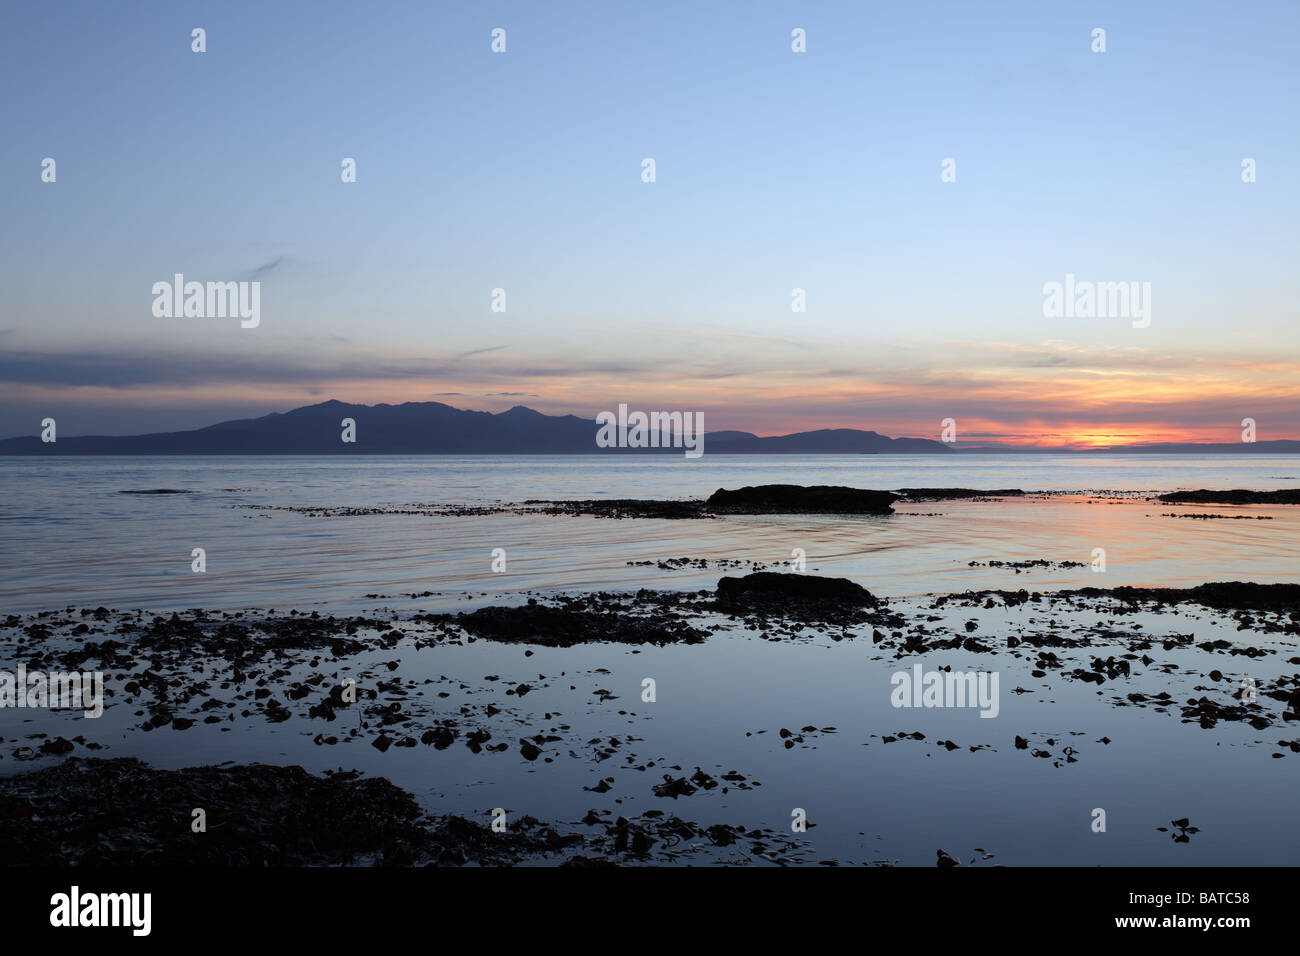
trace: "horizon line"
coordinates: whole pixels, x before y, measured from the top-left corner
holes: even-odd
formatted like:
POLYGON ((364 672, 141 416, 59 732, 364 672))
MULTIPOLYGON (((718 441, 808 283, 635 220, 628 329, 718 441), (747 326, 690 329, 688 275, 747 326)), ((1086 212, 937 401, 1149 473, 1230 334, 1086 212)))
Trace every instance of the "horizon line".
MULTIPOLYGON (((1034 438, 945 439, 912 435, 889 435, 871 428, 839 425, 805 428, 787 432, 764 433, 738 428, 722 428, 703 432, 703 436, 730 434, 750 436, 756 439, 788 438, 825 432, 842 432, 876 435, 890 440, 925 441, 945 445, 955 452, 1024 453, 1035 451, 1046 453, 1083 453, 1114 449, 1159 448, 1163 446, 1200 446, 1208 448, 1274 444, 1288 442, 1300 444, 1300 439, 1288 438, 1230 441, 1176 440, 1042 444, 1034 438)), ((366 404, 330 398, 322 401, 254 416, 224 419, 192 428, 118 434, 88 434, 68 435, 66 439, 126 439, 192 433, 235 422, 254 422, 303 410, 333 405, 351 408, 369 409, 427 405, 436 405, 461 413, 499 417, 520 410, 549 419, 573 418, 598 424, 596 416, 589 419, 573 412, 547 413, 522 404, 516 404, 505 410, 496 412, 455 406, 435 399, 366 404)), ((35 434, 21 434, 0 438, 1 443, 42 437, 39 431, 35 434)), ((858 452, 785 452, 785 454, 862 454, 858 452)), ((702 420, 703 412, 692 413, 679 410, 677 414, 698 414, 702 420)), ((538 454, 574 454, 569 451, 538 454)), ((752 454, 756 452, 732 452, 736 454, 752 454)), ((624 409, 629 403, 618 403, 624 409)))

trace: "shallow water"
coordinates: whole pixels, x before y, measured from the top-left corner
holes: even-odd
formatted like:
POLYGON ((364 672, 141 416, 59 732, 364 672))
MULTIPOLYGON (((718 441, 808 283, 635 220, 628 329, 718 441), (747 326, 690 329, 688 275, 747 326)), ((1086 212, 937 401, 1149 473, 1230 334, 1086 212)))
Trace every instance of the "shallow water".
MULTIPOLYGON (((1300 860, 1300 833, 1294 825, 1300 756, 1270 757, 1277 739, 1298 737, 1295 724, 1258 731, 1240 722, 1204 729, 1171 713, 1114 704, 1130 691, 1169 692, 1177 702, 1206 693, 1207 671, 1265 681, 1295 671, 1296 639, 1237 630, 1235 622, 1197 607, 1116 617, 1103 609, 1048 612, 1031 604, 1015 608, 947 608, 939 625, 961 634, 967 621, 991 644, 1050 620, 1072 634, 1106 619, 1151 633, 1250 643, 1276 652, 1256 659, 1190 649, 1152 652, 1158 663, 1103 686, 1031 674, 1033 656, 937 650, 896 660, 873 646, 869 627, 845 641, 812 627, 805 638, 771 641, 721 617, 706 644, 635 648, 614 645, 544 648, 477 642, 416 650, 405 646, 322 667, 336 677, 395 661, 399 676, 422 687, 410 706, 449 714, 494 703, 493 740, 511 743, 505 753, 370 747, 377 725, 333 747, 314 744, 315 735, 358 727, 359 714, 269 723, 258 714, 228 723, 141 732, 138 708, 113 700, 99 721, 64 712, 0 709, 4 751, 33 733, 82 735, 105 746, 98 756, 138 755, 160 767, 254 761, 362 769, 411 790, 429 809, 485 819, 495 806, 574 827, 592 807, 628 815, 655 808, 697 822, 788 828, 794 807, 814 823, 801 859, 933 865, 939 847, 968 864, 1293 864, 1300 860), (889 677, 915 664, 1000 673, 999 716, 984 720, 975 709, 896 709, 889 677), (698 766, 715 776, 734 768, 762 786, 663 800, 650 792, 665 772, 689 775, 698 766), (1016 735, 1074 745, 1078 762, 1059 765, 1013 746, 1016 735), (517 741, 542 732, 561 736, 536 763, 521 758, 517 741), (837 728, 787 750, 777 732, 807 725, 837 728), (1182 816, 1201 829, 1184 845, 1157 829, 1182 816), (617 736, 623 744, 609 760, 597 760, 588 740, 617 736), (505 695, 506 687, 525 680, 536 688, 524 698, 505 695), (1107 833, 1092 832, 1093 809, 1107 810, 1107 833), (657 701, 641 702, 643 678, 656 679, 657 701), (901 731, 925 733, 925 741, 880 739, 901 731), (582 789, 614 776, 608 794, 582 789)), ((14 612, 76 606, 319 609, 325 615, 520 601, 527 592, 705 588, 730 569, 661 570, 627 563, 680 556, 778 563, 804 547, 810 571, 852 577, 912 617, 929 611, 916 595, 992 587, 1039 589, 1130 584, 1185 586, 1212 580, 1300 581, 1300 508, 1171 506, 1134 497, 1073 496, 900 505, 890 517, 737 517, 698 521, 624 520, 546 516, 418 517, 391 515, 327 518, 240 506, 392 506, 599 497, 703 497, 715 488, 776 481, 884 487, 947 486, 1156 491, 1182 487, 1297 487, 1298 459, 1057 459, 983 456, 957 459, 446 459, 10 459, 0 462, 0 608, 14 612), (971 568, 970 562, 1038 559, 1091 563, 1094 548, 1106 549, 1106 570, 971 568), (1160 516, 1171 511, 1251 516, 1250 520, 1195 520, 1160 516), (192 489, 189 495, 123 495, 122 489, 192 489), (207 573, 190 572, 192 547, 207 549, 207 573), (491 572, 492 549, 506 549, 507 572, 491 572)), ((1081 661, 1122 651, 1118 645, 1073 652, 1081 661)), ((52 763, 5 759, 0 774, 52 763)))
MULTIPOLYGON (((1218 666, 1235 682, 1248 675, 1267 682, 1296 650, 1296 639, 1250 635, 1251 644, 1280 652, 1254 660, 1191 649, 1161 652, 1158 638, 1194 632, 1196 640, 1243 639, 1232 622, 1199 608, 1122 615, 1030 606, 942 611, 953 632, 974 620, 977 635, 1000 647, 1005 636, 1054 621, 1069 634, 1108 620, 1157 638, 1151 655, 1180 665, 1169 674, 1154 667, 1102 686, 1031 674, 1033 657, 948 650, 895 658, 872 645, 870 626, 839 642, 811 628, 804 638, 767 641, 738 623, 714 618, 715 633, 703 644, 637 648, 609 644, 547 649, 482 641, 415 649, 406 644, 323 666, 337 680, 354 675, 362 688, 399 675, 412 693, 397 694, 407 715, 469 715, 509 750, 472 754, 460 738, 447 750, 393 747, 382 753, 370 745, 381 728, 353 707, 331 722, 299 716, 279 724, 231 710, 232 722, 141 732, 139 704, 112 701, 99 721, 71 712, 0 709, 1 774, 45 766, 58 758, 16 759, 11 747, 34 733, 84 737, 105 747, 96 756, 140 756, 155 766, 174 768, 227 761, 301 765, 317 773, 344 767, 391 779, 436 813, 455 812, 487 824, 495 807, 540 818, 576 833, 589 809, 630 817, 654 809, 698 823, 768 827, 787 832, 795 807, 814 823, 796 860, 933 866, 938 848, 975 865, 1293 865, 1300 857, 1300 832, 1293 826, 1300 756, 1272 757, 1274 740, 1297 738, 1296 724, 1256 730, 1240 722, 1208 729, 1181 721, 1176 704, 1165 712, 1115 704, 1131 692, 1171 693, 1176 702, 1203 692, 1204 672, 1218 666), (895 708, 890 677, 919 663, 927 670, 946 667, 999 673, 998 716, 983 719, 976 708, 895 708), (672 800, 651 793, 664 774, 690 776, 697 766, 715 777, 738 770, 754 789, 704 790, 672 800), (518 741, 541 733, 558 736, 535 762, 522 758, 518 741), (1184 816, 1200 830, 1182 845, 1158 828, 1184 816), (832 727, 787 750, 778 731, 832 727), (1067 743, 1077 752, 1074 763, 1036 758, 1031 751, 1045 746, 1058 758, 1067 743), (656 681, 656 701, 641 700, 644 678, 656 681), (925 733, 925 740, 882 740, 899 732, 925 733), (1091 829, 1098 807, 1107 814, 1104 834, 1091 829), (534 688, 524 698, 504 693, 522 681, 534 688), (607 760, 597 754, 612 736, 620 744, 607 760), (606 794, 585 790, 605 777, 614 781, 606 794), (320 733, 343 738, 333 746, 312 743, 320 733), (488 703, 501 709, 489 722, 481 719, 488 703), (1030 738, 1030 749, 1015 749, 1016 735, 1030 738)), ((709 853, 724 861, 748 861, 742 846, 709 853)), ((1084 649, 1078 659, 1121 652, 1118 644, 1084 649)), ((197 660, 180 662, 187 683, 204 673, 197 660)), ((895 603, 910 618, 929 602, 895 603)), ((213 676, 214 696, 230 701, 230 689, 213 676)), ((313 670, 299 663, 284 686, 313 670)))
POLYGON ((885 488, 955 486, 995 489, 1159 491, 1197 487, 1300 488, 1300 458, 1005 456, 711 457, 700 459, 607 457, 449 458, 25 458, 0 460, 0 609, 30 610, 74 604, 155 609, 322 606, 347 613, 376 604, 367 594, 394 596, 385 606, 442 606, 483 601, 482 595, 645 587, 680 589, 712 586, 721 572, 630 566, 628 562, 683 557, 788 563, 795 548, 804 548, 810 569, 851 577, 878 593, 897 596, 986 587, 1047 588, 1133 584, 1183 586, 1214 580, 1294 581, 1300 578, 1300 508, 1292 506, 1182 506, 1084 495, 1032 500, 927 502, 899 505, 890 517, 734 517, 703 521, 627 520, 545 516, 432 517, 395 515, 326 518, 243 506, 399 507, 414 504, 474 504, 596 497, 701 498, 718 488, 776 482, 885 488), (1013 570, 970 567, 971 562, 1039 560, 1087 563, 1086 568, 1013 570), (1161 516, 1172 511, 1252 516, 1250 520, 1197 520, 1161 516), (120 491, 156 488, 188 489, 186 495, 130 495, 120 491), (191 572, 192 549, 206 549, 207 573, 191 572), (506 572, 492 572, 492 552, 506 550, 506 572), (1091 571, 1096 547, 1105 550, 1106 573, 1091 571), (400 595, 439 593, 410 602, 400 595))

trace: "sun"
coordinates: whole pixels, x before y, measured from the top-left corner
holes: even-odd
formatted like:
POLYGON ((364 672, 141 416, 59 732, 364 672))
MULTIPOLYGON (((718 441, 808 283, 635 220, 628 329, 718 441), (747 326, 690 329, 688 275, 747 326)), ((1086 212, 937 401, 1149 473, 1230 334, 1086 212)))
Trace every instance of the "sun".
POLYGON ((1107 447, 1125 443, 1126 438, 1109 432, 1077 432, 1069 434, 1066 438, 1066 445, 1082 449, 1107 447))

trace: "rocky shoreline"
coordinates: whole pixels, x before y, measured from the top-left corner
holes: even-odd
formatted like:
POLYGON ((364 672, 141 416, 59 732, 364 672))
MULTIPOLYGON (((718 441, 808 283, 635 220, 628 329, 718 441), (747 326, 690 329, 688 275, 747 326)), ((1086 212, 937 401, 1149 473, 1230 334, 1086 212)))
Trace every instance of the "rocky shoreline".
MULTIPOLYGON (((775 484, 716 490, 709 497, 671 500, 618 498, 554 500, 540 499, 482 504, 412 504, 400 506, 308 506, 240 504, 229 507, 257 511, 284 511, 311 517, 340 518, 385 515, 413 517, 470 517, 496 515, 535 515, 616 519, 702 520, 749 515, 788 515, 887 516, 897 513, 892 505, 941 502, 990 503, 1011 499, 1028 501, 1074 497, 1102 500, 1129 500, 1138 498, 1170 504, 1221 504, 1225 505, 1300 504, 1300 489, 1264 491, 1204 489, 1166 493, 1095 490, 1063 491, 1008 488, 987 490, 957 487, 905 488, 894 490, 861 489, 843 486, 806 486, 775 484)), ((123 494, 189 494, 193 492, 175 489, 127 490, 123 494)))
POLYGON ((528 862, 565 866, 609 866, 680 861, 723 847, 782 862, 799 850, 799 842, 768 830, 721 824, 703 826, 660 812, 610 819, 594 810, 578 824, 554 826, 526 815, 513 819, 501 831, 460 815, 426 815, 411 794, 382 778, 363 778, 354 771, 315 776, 299 766, 242 765, 160 770, 133 758, 72 758, 55 766, 0 779, 0 853, 9 865, 118 867, 413 866, 505 866, 528 862), (195 810, 204 811, 200 830, 195 810))
MULTIPOLYGON (((130 757, 132 735, 242 730, 290 723, 319 747, 465 749, 482 759, 593 764, 618 756, 622 772, 644 773, 644 796, 671 800, 762 785, 749 772, 685 766, 667 754, 638 753, 636 735, 626 731, 586 740, 561 719, 532 710, 527 696, 539 689, 563 690, 590 708, 621 708, 607 672, 559 672, 539 665, 535 680, 424 678, 406 672, 407 654, 480 641, 539 652, 584 646, 638 649, 734 640, 738 634, 773 642, 861 642, 874 661, 904 663, 938 652, 988 658, 1049 688, 1093 684, 1108 707, 1151 709, 1205 730, 1236 723, 1252 728, 1275 759, 1300 752, 1300 656, 1282 657, 1300 634, 1300 585, 1218 581, 1189 588, 1090 588, 1053 592, 997 590, 938 595, 919 601, 887 601, 848 579, 759 570, 720 578, 714 590, 583 594, 454 613, 380 613, 350 617, 195 610, 166 616, 98 607, 8 616, 0 625, 7 660, 32 670, 103 669, 109 713, 133 713, 126 740, 82 735, 36 732, 0 745, 0 844, 11 862, 236 865, 508 863, 524 861, 599 865, 687 859, 735 851, 725 862, 807 863, 802 841, 749 821, 698 823, 665 813, 593 809, 576 824, 514 818, 507 837, 458 813, 428 813, 389 781, 341 770, 321 778, 295 766, 244 765, 161 771, 130 757), (1279 661, 1250 698, 1243 695, 1240 661, 1279 661), (189 835, 189 812, 203 806, 221 808, 204 839, 189 835), (1239 637, 1197 641, 1185 631, 1205 616, 1239 637), (1160 635, 1124 622, 1135 615, 1171 616, 1172 632, 1160 635), (1156 692, 1129 686, 1144 672, 1183 690, 1156 692), (1017 614, 1015 626, 990 629, 978 617, 988 612, 1017 614), (24 761, 60 761, 23 774, 24 761)), ((958 742, 893 727, 867 735, 861 744, 922 746, 937 757, 958 750, 974 754, 1024 751, 1059 769, 1078 762, 1088 749, 1067 734, 1022 728, 994 733, 979 722, 983 737, 958 742)), ((806 749, 835 728, 770 728, 779 747, 806 749)), ((600 794, 629 782, 608 774, 582 788, 600 794)))

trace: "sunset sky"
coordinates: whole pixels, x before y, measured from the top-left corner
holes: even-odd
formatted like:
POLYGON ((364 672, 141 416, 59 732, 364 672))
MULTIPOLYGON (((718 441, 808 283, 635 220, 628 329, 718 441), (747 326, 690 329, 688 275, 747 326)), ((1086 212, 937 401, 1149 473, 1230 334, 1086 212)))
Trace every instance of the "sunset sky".
POLYGON ((1255 418, 1261 439, 1300 437, 1300 308, 1296 307, 1300 209, 1300 99, 1295 61, 1300 4, 966 3, 417 3, 7 3, 0 15, 0 305, 0 437, 38 433, 41 417, 56 416, 61 436, 183 429, 334 398, 365 403, 431 400, 492 412, 516 405, 588 416, 625 402, 634 408, 703 411, 708 429, 740 428, 768 435, 831 426, 933 438, 950 416, 960 439, 1082 445, 1158 440, 1239 441, 1242 418, 1255 418), (238 319, 154 317, 152 284, 178 273, 194 281, 261 281, 261 325, 241 330, 238 319), (1151 283, 1150 327, 1122 318, 1045 318, 1043 286, 1072 274, 1082 281, 1151 283), (343 158, 356 158, 357 183, 339 181, 343 158), (57 160, 57 182, 41 182, 42 158, 57 160), (192 28, 206 29, 207 52, 191 52, 192 28), (506 29, 507 52, 490 52, 494 27, 506 29), (792 29, 806 30, 807 53, 791 52, 792 29), (806 289, 807 312, 791 311, 792 289, 806 289), (1106 29, 1106 53, 1091 51, 1093 28, 1106 29), (955 159, 956 182, 940 182, 943 159, 955 159), (656 160, 656 182, 641 182, 644 157, 656 160), (1245 157, 1256 160, 1257 182, 1241 181, 1245 157), (507 312, 490 309, 495 288, 506 290, 507 312))

